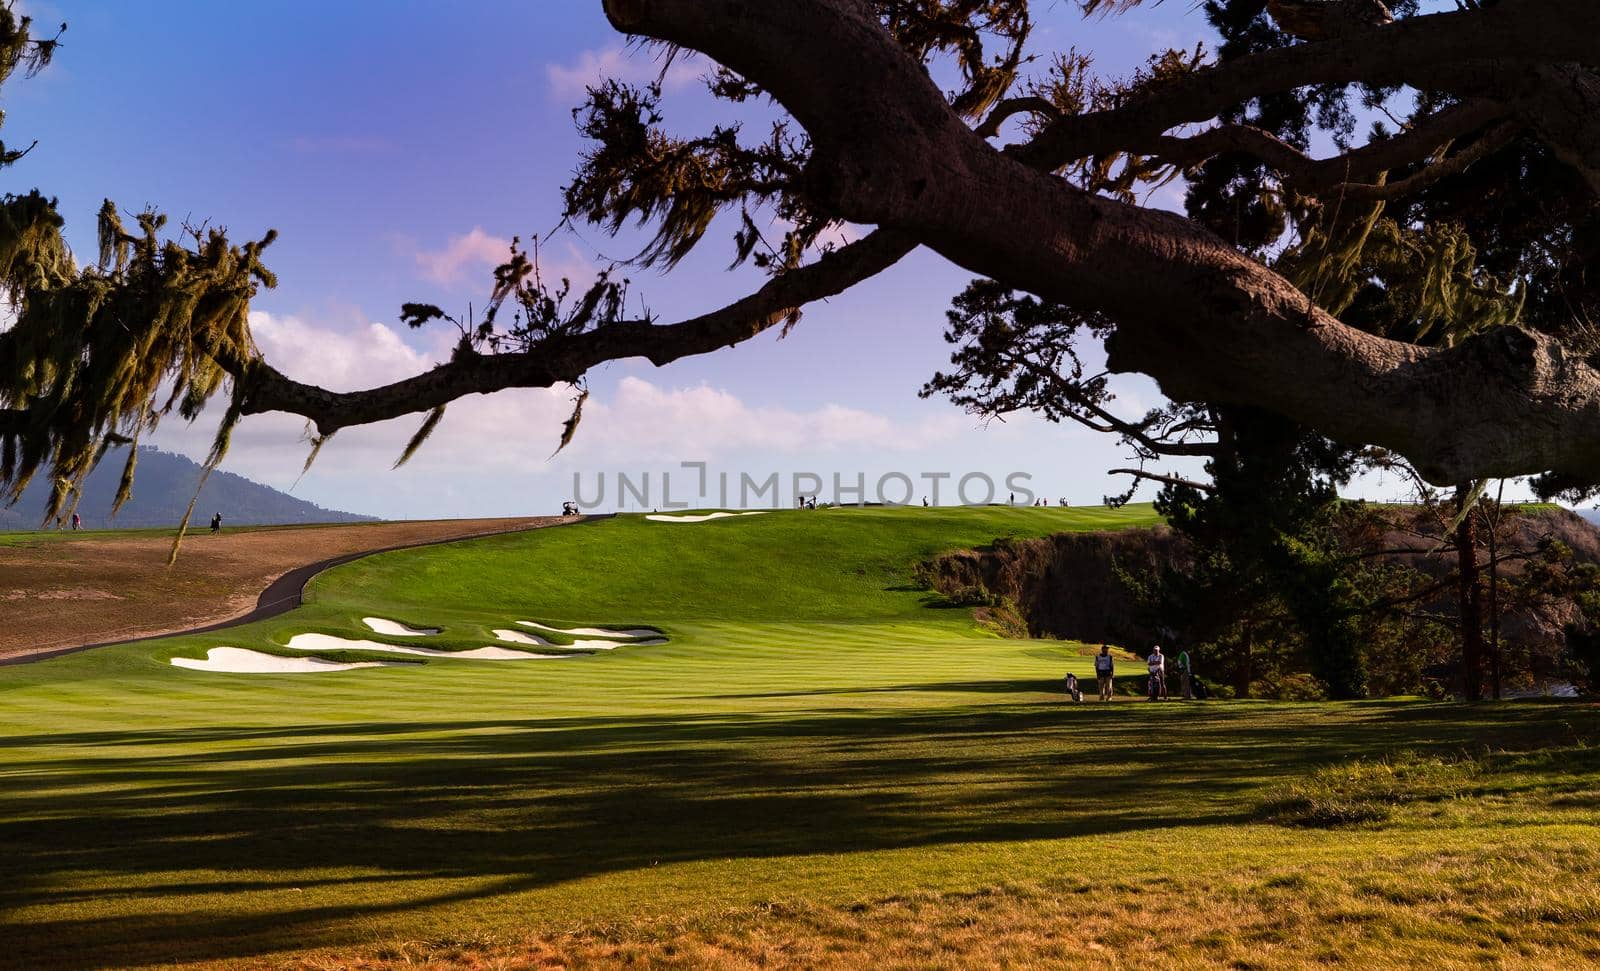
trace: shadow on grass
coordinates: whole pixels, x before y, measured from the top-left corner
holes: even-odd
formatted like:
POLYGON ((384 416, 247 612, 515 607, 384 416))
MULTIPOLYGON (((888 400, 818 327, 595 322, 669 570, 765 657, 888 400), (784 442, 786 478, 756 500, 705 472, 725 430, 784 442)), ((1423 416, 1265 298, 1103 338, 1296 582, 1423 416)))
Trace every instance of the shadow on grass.
MULTIPOLYGON (((1405 745, 1415 749, 1527 743, 1600 727, 1589 709, 1376 703, 1339 708, 1279 709, 1269 728, 1251 706, 1145 706, 1124 704, 943 710, 398 722, 72 734, 4 739, 0 794, 0 914, 48 902, 56 908, 12 926, 5 958, 26 967, 116 965, 151 960, 226 960, 279 948, 346 944, 362 940, 364 919, 531 890, 578 878, 670 863, 1111 834, 1245 821, 1262 786, 1317 764, 1405 745), (270 892, 224 910, 186 895, 270 892), (306 890, 349 887, 336 907, 306 890)), ((1034 682, 952 682, 881 690, 1028 691, 1034 682)))

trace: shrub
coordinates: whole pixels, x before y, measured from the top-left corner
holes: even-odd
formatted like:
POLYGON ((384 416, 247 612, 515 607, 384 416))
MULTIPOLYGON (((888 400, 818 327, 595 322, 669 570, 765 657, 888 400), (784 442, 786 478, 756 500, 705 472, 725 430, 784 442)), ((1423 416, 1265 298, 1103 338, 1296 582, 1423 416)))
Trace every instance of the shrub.
POLYGON ((1014 603, 1007 598, 992 598, 992 603, 974 611, 974 618, 981 625, 1002 637, 1022 639, 1029 638, 1031 633, 1024 618, 1014 603))
POLYGON ((944 601, 957 606, 968 607, 992 607, 998 605, 999 599, 981 584, 970 584, 951 588, 943 592, 944 601))
POLYGON ((1302 702, 1327 700, 1328 696, 1327 686, 1323 682, 1311 675, 1303 673, 1297 673, 1254 681, 1251 686, 1251 695, 1257 698, 1285 701, 1302 702))

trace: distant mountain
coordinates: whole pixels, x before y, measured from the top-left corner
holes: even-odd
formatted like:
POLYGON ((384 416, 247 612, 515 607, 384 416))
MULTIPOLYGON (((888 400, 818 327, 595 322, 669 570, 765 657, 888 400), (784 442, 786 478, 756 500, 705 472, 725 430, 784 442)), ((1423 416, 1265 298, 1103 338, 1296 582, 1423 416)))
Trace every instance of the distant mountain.
MULTIPOLYGON (((180 522, 202 472, 202 467, 185 456, 141 447, 132 495, 113 521, 109 515, 127 452, 119 448, 108 454, 88 479, 78 511, 87 528, 171 526, 180 522)), ((225 525, 268 525, 367 521, 376 518, 330 510, 229 472, 218 470, 207 480, 190 525, 203 527, 214 513, 222 514, 225 525)), ((42 474, 31 483, 16 506, 0 507, 0 531, 39 528, 50 486, 42 474)))
POLYGON ((1600 526, 1600 509, 1577 509, 1573 511, 1579 516, 1592 523, 1600 526))

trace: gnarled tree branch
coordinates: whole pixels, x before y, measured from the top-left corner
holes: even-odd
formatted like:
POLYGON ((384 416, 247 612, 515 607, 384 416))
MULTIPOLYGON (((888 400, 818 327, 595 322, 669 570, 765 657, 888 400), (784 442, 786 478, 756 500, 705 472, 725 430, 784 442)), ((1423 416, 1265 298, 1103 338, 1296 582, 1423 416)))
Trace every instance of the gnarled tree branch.
POLYGON ((1065 119, 1055 135, 1012 157, 997 152, 952 114, 934 84, 885 36, 866 5, 846 0, 729 3, 712 15, 694 0, 610 0, 606 9, 619 28, 702 51, 759 83, 803 123, 817 146, 808 180, 847 218, 900 230, 968 269, 1052 300, 1107 314, 1119 327, 1107 346, 1113 370, 1150 373, 1174 399, 1245 403, 1270 408, 1340 440, 1381 444, 1409 456, 1433 482, 1515 475, 1554 468, 1600 476, 1600 374, 1547 336, 1504 330, 1445 349, 1419 347, 1361 332, 1321 311, 1284 278, 1184 218, 1085 194, 1021 163, 1025 160, 1064 159, 1119 145, 1129 130, 1159 131, 1208 116, 1247 95, 1324 82, 1416 83, 1446 89, 1485 69, 1479 58, 1524 71, 1539 59, 1600 58, 1600 6, 1574 0, 1526 0, 1479 12, 1418 17, 1354 37, 1271 52, 1210 69, 1114 113, 1065 119), (849 66, 818 73, 818 63, 849 66))
POLYGON ((824 255, 814 263, 777 276, 754 293, 715 311, 674 324, 657 324, 648 320, 619 321, 580 333, 547 340, 527 352, 464 355, 424 373, 378 388, 349 392, 334 392, 292 380, 259 360, 236 376, 249 383, 243 414, 283 411, 308 417, 323 436, 349 426, 385 420, 434 408, 467 394, 488 393, 511 388, 547 387, 576 381, 590 369, 608 361, 643 356, 658 366, 685 357, 735 345, 785 321, 806 304, 838 293, 888 268, 916 246, 915 241, 895 231, 881 230, 824 255))

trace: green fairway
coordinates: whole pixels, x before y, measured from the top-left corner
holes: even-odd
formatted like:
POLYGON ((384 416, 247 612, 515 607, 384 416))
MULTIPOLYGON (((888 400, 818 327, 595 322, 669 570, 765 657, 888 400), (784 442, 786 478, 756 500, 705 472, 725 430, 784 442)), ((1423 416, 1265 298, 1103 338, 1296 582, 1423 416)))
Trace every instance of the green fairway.
POLYGON ((851 964, 868 952, 889 965, 1183 961, 1236 966, 1410 948, 1441 966, 1472 966, 1492 946, 1531 962, 1596 960, 1597 897, 1600 716, 1585 705, 1454 706, 1404 700, 1326 705, 1063 703, 1060 676, 1092 670, 1082 644, 999 639, 910 582, 913 563, 935 552, 1012 537, 1153 523, 1148 506, 1123 509, 846 509, 780 512, 697 524, 660 524, 632 516, 380 555, 341 567, 314 581, 306 607, 258 625, 0 669, 0 965, 23 967, 277 960, 394 964, 417 957, 491 968, 566 950, 597 962, 851 964), (478 662, 454 659, 328 674, 246 675, 177 670, 167 660, 226 645, 289 656, 288 638, 308 630, 399 645, 480 648, 521 619, 563 626, 654 626, 670 641, 551 661, 478 662), (1318 767, 1407 751, 1448 757, 1449 786, 1394 806, 1391 818, 1340 831, 1272 825, 1260 807, 1318 767), (444 628, 436 638, 380 637, 361 625, 364 615, 444 628), (864 953, 868 925, 902 929, 896 941, 864 953))

